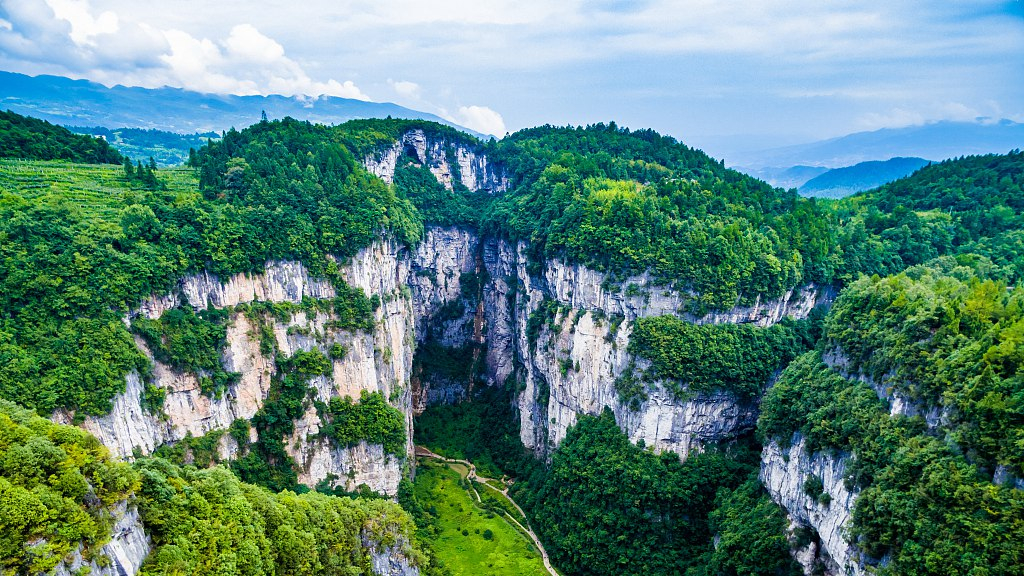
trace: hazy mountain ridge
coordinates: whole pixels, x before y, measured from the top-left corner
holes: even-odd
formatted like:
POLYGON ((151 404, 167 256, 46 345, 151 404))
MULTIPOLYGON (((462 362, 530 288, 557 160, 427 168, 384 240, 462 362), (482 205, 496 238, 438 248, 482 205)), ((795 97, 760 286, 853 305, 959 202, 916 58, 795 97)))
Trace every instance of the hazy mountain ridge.
POLYGON ((992 121, 979 119, 975 122, 941 121, 922 125, 855 133, 844 136, 809 143, 763 150, 737 153, 729 162, 745 171, 777 167, 805 165, 832 168, 854 165, 861 162, 899 157, 917 157, 941 160, 962 156, 992 153, 1004 153, 1024 146, 1024 125, 1007 119, 992 121))
POLYGON ((94 82, 46 75, 33 76, 0 71, 0 85, 4 88, 0 100, 0 108, 43 119, 60 125, 142 128, 184 133, 219 132, 234 127, 240 129, 259 121, 263 111, 271 118, 292 117, 317 123, 336 124, 355 118, 399 118, 431 120, 482 136, 434 115, 393 104, 326 96, 311 98, 279 96, 242 96, 206 94, 170 87, 151 89, 118 85, 110 88, 94 82))
POLYGON ((799 187, 799 192, 805 196, 828 197, 837 198, 863 191, 869 190, 909 175, 931 162, 921 158, 911 158, 897 157, 882 161, 869 161, 846 167, 829 170, 809 180, 799 187))

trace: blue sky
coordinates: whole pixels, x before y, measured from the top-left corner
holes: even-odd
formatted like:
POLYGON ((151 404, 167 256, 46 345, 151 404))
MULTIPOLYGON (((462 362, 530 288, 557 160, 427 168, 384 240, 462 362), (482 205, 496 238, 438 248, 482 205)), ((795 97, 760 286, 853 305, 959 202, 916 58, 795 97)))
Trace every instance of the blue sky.
POLYGON ((630 127, 651 127, 712 151, 780 145, 887 127, 983 117, 1024 120, 1024 4, 1020 0, 902 1, 860 1, 606 0, 591 2, 536 0, 313 0, 144 2, 139 0, 0 0, 0 69, 30 74, 48 73, 114 84, 181 87, 207 92, 246 94, 326 94, 392 102, 439 114, 477 130, 499 134, 542 123, 577 124, 612 120, 630 127))

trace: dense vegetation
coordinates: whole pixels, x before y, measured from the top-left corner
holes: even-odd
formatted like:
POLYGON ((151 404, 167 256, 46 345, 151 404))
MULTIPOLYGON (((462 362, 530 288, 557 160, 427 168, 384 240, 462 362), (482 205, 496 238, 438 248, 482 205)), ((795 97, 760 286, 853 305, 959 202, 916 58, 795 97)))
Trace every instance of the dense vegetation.
POLYGON ((35 118, 23 116, 9 111, 0 111, 0 158, 12 158, 38 160, 63 160, 74 162, 101 164, 119 164, 123 161, 121 154, 103 139, 74 133, 66 129, 35 118))
POLYGON ((998 465, 1011 466, 1019 476, 1024 476, 1024 356, 1020 347, 1024 327, 1024 289, 1009 290, 1002 284, 969 276, 964 281, 926 268, 916 268, 892 278, 864 278, 845 290, 830 313, 825 330, 829 346, 838 348, 849 359, 849 371, 866 374, 889 390, 895 390, 923 408, 944 412, 943 425, 971 460, 991 469, 998 465))
POLYGON ((325 434, 339 445, 352 446, 362 441, 383 446, 385 451, 398 457, 404 457, 406 445, 405 420, 401 411, 389 405, 380 392, 370 393, 364 390, 358 402, 353 401, 350 397, 332 399, 322 411, 327 423, 325 434))
POLYGON ((5 574, 46 573, 81 545, 84 558, 103 563, 99 550, 108 541, 118 512, 129 498, 137 507, 153 548, 140 574, 178 575, 371 574, 367 540, 382 550, 391 547, 417 563, 420 554, 411 548, 412 520, 397 504, 380 500, 354 500, 316 494, 273 493, 241 482, 222 466, 204 470, 178 467, 158 458, 142 459, 133 466, 111 461, 107 451, 94 437, 77 428, 55 424, 9 402, 0 400, 0 569, 5 574))
POLYGON ((794 321, 787 319, 770 327, 762 328, 749 325, 695 325, 673 316, 639 318, 634 324, 628 348, 630 353, 650 361, 652 366, 642 374, 628 372, 615 383, 622 400, 636 407, 646 398, 645 386, 658 381, 679 400, 691 393, 729 392, 744 400, 754 399, 763 391, 773 373, 814 344, 819 333, 818 320, 794 321))
POLYGON ((453 127, 424 120, 386 118, 388 119, 355 119, 339 125, 335 130, 353 153, 361 157, 380 153, 384 149, 390 147, 405 133, 411 130, 422 130, 428 139, 439 140, 462 144, 468 147, 480 146, 480 140, 453 127))
POLYGON ((1015 574, 1024 560, 1024 549, 1016 535, 1024 528, 1024 491, 992 482, 995 468, 1001 464, 1021 476, 1022 402, 1020 372, 1021 295, 991 281, 963 280, 922 267, 891 278, 863 278, 841 294, 826 322, 825 349, 835 348, 846 357, 836 368, 865 375, 879 383, 883 392, 899 394, 922 414, 935 406, 945 416, 929 425, 920 417, 890 416, 887 404, 868 383, 848 379, 822 362, 821 352, 810 352, 789 366, 763 400, 759 431, 784 443, 797 431, 806 440, 808 450, 836 450, 854 454, 847 467, 850 484, 861 490, 854 512, 851 535, 870 557, 890 556, 890 564, 879 571, 885 574, 1015 574))
MULTIPOLYGON (((223 141, 204 148, 194 157, 200 177, 198 187, 192 171, 160 171, 161 186, 153 187, 124 177, 122 169, 45 164, 10 161, 0 167, 0 396, 45 413, 62 406, 86 415, 107 413, 111 397, 124 388, 124 376, 133 369, 145 374, 148 365, 121 322, 123 314, 149 294, 167 292, 179 277, 204 270, 220 275, 262 270, 268 260, 299 259, 314 273, 334 279, 339 295, 335 308, 341 328, 367 329, 369 299, 341 283, 333 256, 349 256, 387 230, 408 243, 418 239, 422 227, 413 206, 375 178, 370 177, 330 129, 290 120, 263 123, 241 132, 228 132, 223 141)), ((223 378, 214 378, 210 390, 222 389, 223 378)), ((201 369, 217 371, 208 361, 201 369)))
POLYGON ((600 574, 777 575, 794 573, 784 533, 785 516, 756 482, 757 451, 744 446, 692 456, 683 464, 672 452, 661 456, 629 443, 608 411, 599 417, 583 416, 554 452, 550 469, 530 457, 518 439, 518 416, 513 410, 511 392, 489 389, 458 405, 432 406, 416 419, 417 443, 450 457, 467 458, 477 465, 479 472, 494 478, 506 473, 517 478, 511 492, 529 514, 531 525, 538 531, 559 570, 567 574, 600 574), (714 548, 711 541, 716 534, 723 545, 714 548))
POLYGON ((756 470, 758 452, 738 445, 731 451, 708 450, 700 454, 692 454, 683 462, 672 452, 659 455, 630 443, 618 427, 610 410, 597 417, 582 416, 553 454, 550 468, 528 493, 516 492, 532 513, 533 526, 544 536, 555 564, 570 574, 796 574, 782 532, 784 517, 759 486, 744 484, 756 470), (740 507, 758 508, 765 516, 751 525, 736 519, 740 507), (715 549, 711 542, 716 533, 728 548, 715 549))
POLYGON ((855 279, 858 273, 890 275, 945 254, 959 255, 962 260, 977 261, 980 255, 994 277, 1013 283, 1024 277, 1024 193, 1024 154, 1017 151, 1004 155, 975 156, 951 160, 925 167, 909 177, 896 181, 871 192, 846 199, 837 205, 838 239, 843 248, 843 267, 839 276, 846 280, 855 279))
POLYGON ((160 459, 143 459, 136 466, 142 477, 139 505, 143 520, 153 542, 153 549, 140 574, 155 575, 207 574, 212 575, 336 574, 340 575, 371 574, 369 552, 363 542, 376 542, 380 550, 393 546, 415 562, 419 555, 411 547, 412 520, 398 505, 384 500, 338 498, 313 492, 300 495, 287 491, 276 493, 241 482, 226 468, 216 467, 210 469, 180 468, 160 459))
POLYGON ((401 164, 397 167, 394 178, 396 193, 401 197, 409 199, 417 209, 425 223, 444 226, 475 227, 479 225, 483 210, 493 198, 484 192, 469 192, 458 178, 453 179, 453 192, 441 185, 427 167, 417 165, 406 156, 400 159, 401 164))
POLYGON ((226 341, 226 323, 230 311, 210 308, 196 313, 191 307, 186 306, 168 310, 156 321, 142 316, 132 321, 132 331, 141 336, 157 360, 179 370, 191 372, 198 375, 201 389, 207 393, 221 395, 228 384, 237 380, 239 373, 226 373, 221 362, 220 351, 226 341))
POLYGON ((520 131, 494 145, 494 156, 508 167, 515 187, 512 192, 498 199, 485 218, 487 229, 530 241, 536 263, 543 257, 560 257, 585 264, 621 279, 650 270, 660 281, 692 293, 691 311, 700 314, 711 309, 727 309, 737 304, 750 304, 758 296, 771 298, 806 282, 829 282, 838 258, 827 215, 815 202, 799 198, 795 192, 780 190, 726 168, 702 153, 649 130, 630 132, 612 124, 573 129, 548 126, 520 131))
MULTIPOLYGON (((300 311, 331 314, 328 329, 372 331, 378 300, 342 282, 338 264, 385 234, 412 248, 428 224, 470 226, 530 243, 530 273, 547 258, 561 258, 603 271, 612 285, 642 272, 690 296, 685 311, 695 315, 774 297, 811 281, 845 287, 825 322, 784 322, 772 327, 696 326, 670 316, 634 322, 629 353, 648 362, 617 381, 621 401, 637 407, 654 381, 676 395, 724 390, 752 402, 779 368, 789 364, 761 402, 760 438, 786 444, 799 432, 808 449, 846 457, 849 486, 859 491, 849 535, 869 557, 888 559, 879 574, 1015 574, 1024 562, 1024 496, 1011 484, 1024 474, 1024 290, 1008 288, 1024 279, 1024 159, 1020 152, 947 161, 866 194, 834 203, 817 203, 747 178, 668 137, 610 126, 526 129, 500 142, 481 143, 451 129, 417 121, 360 120, 332 128, 286 119, 227 133, 190 156, 190 169, 167 171, 128 161, 121 167, 34 160, 44 158, 119 163, 123 158, 103 143, 29 118, 0 114, 0 150, 23 159, 0 162, 0 398, 18 401, 30 412, 0 401, 0 556, 5 572, 45 572, 81 542, 87 556, 103 544, 112 521, 108 507, 134 493, 157 548, 143 572, 153 574, 242 574, 365 573, 369 566, 358 542, 368 533, 389 543, 412 530, 407 517, 391 504, 304 494, 287 448, 296 420, 315 405, 324 437, 343 447, 366 439, 401 457, 407 440, 403 416, 380 393, 316 403, 309 380, 330 375, 345 346, 280 355, 269 322, 300 311), (230 433, 242 456, 226 468, 203 470, 147 458, 133 468, 112 463, 91 436, 32 416, 65 407, 81 416, 105 413, 131 370, 146 376, 150 367, 122 320, 145 296, 167 292, 184 274, 207 271, 220 276, 262 270, 268 260, 302 260, 313 275, 331 280, 339 297, 296 304, 251 303, 235 310, 247 314, 264 355, 277 358, 268 397, 254 418, 161 451, 179 463, 215 464, 218 442, 230 433), (456 181, 449 192, 406 149, 400 156, 393 187, 368 174, 359 161, 384 149, 411 127, 478 148, 507 169, 514 188, 497 198, 473 195, 456 181), (921 416, 893 416, 881 395, 898 395, 921 416)), ((513 491, 566 573, 789 574, 785 517, 756 483, 757 448, 745 440, 680 459, 630 444, 610 413, 580 419, 545 465, 526 453, 519 441, 513 377, 506 388, 487 388, 458 406, 433 407, 417 419, 421 442, 444 454, 472 459, 487 475, 517 477, 513 491)), ((228 311, 182 309, 132 323, 157 360, 198 375, 204 392, 219 395, 231 381, 220 360, 228 311)), ((468 382, 475 376, 474 348, 446 349, 428 338, 416 363, 422 375, 468 382)), ((426 529, 446 530, 453 550, 465 536, 423 501, 444 490, 445 478, 428 476, 414 489, 406 482, 399 497, 426 529)), ((555 301, 545 300, 523 327, 533 349, 544 327, 568 318, 555 301)), ((467 301, 477 297, 482 280, 462 278, 467 301)), ((827 505, 820 477, 803 488, 827 505)), ((461 301, 442 314, 464 314, 461 301)))
POLYGON ((519 437, 518 415, 513 409, 512 391, 496 387, 482 387, 477 388, 473 398, 460 404, 431 406, 416 418, 414 425, 417 443, 428 447, 437 454, 447 457, 472 461, 477 467, 481 475, 494 478, 501 477, 504 473, 521 469, 526 454, 519 437))
POLYGON ((36 574, 48 572, 81 544, 86 557, 93 556, 109 539, 115 520, 110 509, 139 489, 139 475, 127 465, 110 460, 108 451, 94 437, 75 427, 58 425, 0 398, 0 571, 4 574, 36 574))
POLYGON ((329 272, 329 255, 344 257, 352 255, 379 237, 382 230, 387 229, 398 239, 410 245, 418 241, 422 233, 422 224, 410 202, 395 196, 394 190, 368 174, 341 140, 340 132, 324 126, 287 119, 280 121, 262 122, 242 131, 228 131, 220 142, 212 142, 198 153, 191 164, 198 171, 200 188, 207 200, 221 199, 238 211, 234 233, 245 239, 245 249, 227 261, 236 268, 251 269, 270 259, 296 259, 312 265, 317 273, 329 272))

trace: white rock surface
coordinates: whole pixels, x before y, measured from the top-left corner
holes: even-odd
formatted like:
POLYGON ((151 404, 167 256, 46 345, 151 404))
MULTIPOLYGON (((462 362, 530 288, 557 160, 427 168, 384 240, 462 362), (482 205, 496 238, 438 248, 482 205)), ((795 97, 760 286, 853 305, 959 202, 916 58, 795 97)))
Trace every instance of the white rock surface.
POLYGON ((399 537, 394 545, 383 546, 363 536, 363 547, 369 549, 370 564, 374 574, 380 576, 418 576, 420 572, 408 552, 410 545, 404 537, 399 537))
MULTIPOLYGON (((844 478, 846 460, 823 453, 808 455, 805 449, 805 442, 797 433, 788 449, 784 449, 775 441, 770 441, 762 451, 760 478, 774 501, 783 507, 794 524, 813 528, 819 536, 823 555, 819 554, 819 559, 824 561, 827 574, 860 576, 867 573, 858 550, 846 540, 847 530, 857 494, 846 489, 844 478), (830 494, 831 502, 826 505, 820 503, 805 492, 804 483, 813 475, 821 479, 826 493, 830 494)), ((803 565, 809 575, 813 567, 807 565, 810 561, 806 555, 796 555, 803 565)))
POLYGON ((97 562, 96 557, 89 562, 85 562, 79 549, 57 566, 54 575, 59 576, 71 576, 78 573, 85 568, 89 568, 89 574, 93 576, 132 576, 137 573, 150 551, 150 542, 136 508, 123 501, 114 506, 112 512, 117 519, 112 531, 110 541, 99 550, 99 555, 104 556, 109 562, 97 562))
POLYGON ((421 165, 427 166, 438 181, 449 190, 453 190, 453 180, 455 175, 446 150, 450 149, 454 153, 454 158, 462 184, 471 191, 478 191, 482 190, 496 193, 505 191, 509 185, 508 179, 503 170, 494 166, 480 149, 465 146, 461 143, 431 138, 421 129, 413 129, 403 134, 395 144, 366 157, 363 162, 368 171, 390 184, 394 181, 394 175, 398 161, 404 154, 414 158, 421 165))
MULTIPOLYGON (((406 415, 407 455, 412 453, 412 396, 410 383, 417 324, 425 327, 425 320, 448 302, 461 297, 460 275, 475 270, 477 241, 471 233, 454 229, 430 228, 414 253, 391 241, 377 241, 340 266, 346 282, 380 299, 374 333, 352 333, 331 327, 332 314, 296 312, 287 323, 270 319, 277 349, 284 356, 315 349, 325 353, 337 342, 348 350, 343 359, 334 360, 331 377, 315 377, 310 383, 320 401, 347 396, 357 400, 364 391, 381 393, 406 415)), ((155 360, 151 383, 166 392, 162 413, 152 415, 141 406, 145 387, 138 373, 128 374, 125 392, 114 398, 112 411, 103 417, 87 417, 81 426, 97 436, 117 456, 130 460, 134 453, 151 454, 159 445, 228 428, 235 419, 251 419, 263 405, 277 369, 273 359, 261 354, 258 328, 242 312, 231 312, 222 362, 225 370, 241 374, 219 399, 202 393, 197 375, 179 372, 155 360)), ((264 274, 237 274, 223 281, 206 273, 182 279, 171 294, 149 298, 134 313, 156 318, 173 307, 186 303, 198 309, 232 307, 242 303, 260 301, 300 303, 305 298, 333 298, 336 292, 329 282, 312 277, 302 264, 294 262, 268 262, 264 274)), ((301 469, 300 481, 311 486, 332 475, 353 489, 363 483, 380 492, 394 495, 402 473, 401 461, 378 446, 362 444, 351 448, 335 449, 324 439, 316 436, 321 423, 310 403, 286 447, 301 469)), ((226 434, 217 448, 222 458, 233 459, 240 447, 226 434)), ((471 324, 471 314, 446 328, 453 341, 471 324)), ((70 424, 73 415, 59 410, 53 419, 70 424)), ((140 338, 136 344, 153 359, 140 338)))
POLYGON ((524 390, 519 397, 521 440, 529 448, 541 456, 557 445, 581 414, 599 414, 606 406, 615 413, 617 422, 633 442, 643 439, 647 445, 685 455, 707 444, 732 438, 755 427, 757 410, 751 405, 740 403, 728 394, 698 395, 682 403, 661 390, 648 391, 650 398, 636 411, 620 403, 614 384, 633 360, 626 351, 634 319, 669 314, 697 323, 750 323, 767 327, 786 317, 805 318, 815 306, 830 298, 830 294, 813 286, 789 292, 779 299, 698 318, 679 313, 686 297, 653 285, 649 276, 636 276, 611 289, 603 288, 604 275, 580 265, 569 265, 557 260, 546 262, 541 278, 530 274, 525 244, 491 240, 484 245, 484 257, 491 279, 485 298, 488 314, 488 365, 493 381, 502 382, 513 374, 514 358, 521 359, 524 390), (526 335, 529 316, 548 297, 573 310, 559 319, 559 329, 553 333, 545 325, 535 346, 531 346, 526 335), (625 319, 615 334, 609 335, 611 316, 622 315, 625 319), (594 311, 604 312, 605 320, 595 322, 594 311), (508 297, 515 293, 514 304, 508 297))

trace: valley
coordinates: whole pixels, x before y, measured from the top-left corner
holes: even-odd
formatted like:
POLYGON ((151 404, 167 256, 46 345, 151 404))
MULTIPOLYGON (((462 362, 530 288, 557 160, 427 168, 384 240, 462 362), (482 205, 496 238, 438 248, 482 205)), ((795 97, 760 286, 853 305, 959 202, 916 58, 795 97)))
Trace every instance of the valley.
POLYGON ((204 145, 189 167, 170 170, 25 158, 0 161, 0 347, 4 474, 0 488, 26 501, 39 485, 59 495, 30 505, 79 511, 97 527, 80 536, 22 514, 3 545, 5 569, 73 569, 93 561, 93 573, 662 574, 933 574, 939 565, 1011 575, 1021 564, 1022 491, 1019 304, 1022 162, 1019 151, 936 163, 890 185, 838 202, 809 200, 743 175, 667 136, 608 125, 533 128, 487 143, 447 126, 418 120, 359 120, 332 127, 288 119, 262 122, 204 145), (77 452, 76 444, 108 450, 111 473, 84 468, 81 481, 18 472, 19 457, 56 465, 77 452), (107 529, 121 521, 145 531, 129 562, 110 549, 126 534, 107 529), (105 475, 124 479, 98 502, 87 496, 105 475), (202 546, 215 526, 231 526, 223 545, 202 546), (324 538, 324 527, 342 525, 335 540, 324 538))

